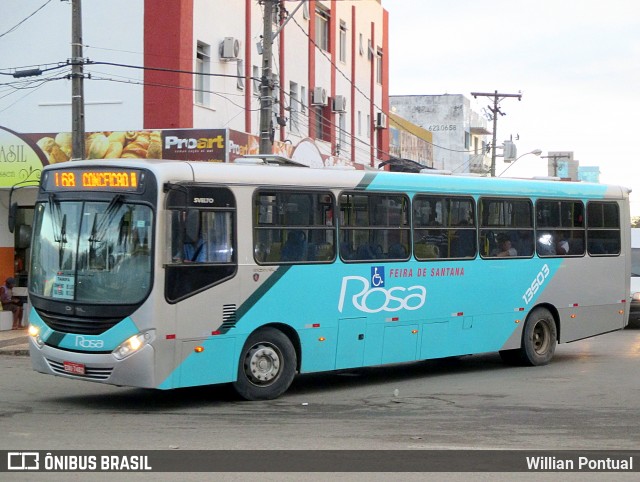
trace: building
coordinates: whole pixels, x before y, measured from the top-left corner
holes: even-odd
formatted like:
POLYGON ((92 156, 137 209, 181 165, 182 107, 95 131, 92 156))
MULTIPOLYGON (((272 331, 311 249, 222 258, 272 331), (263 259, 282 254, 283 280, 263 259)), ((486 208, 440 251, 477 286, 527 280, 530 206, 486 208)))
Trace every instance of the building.
POLYGON ((600 181, 600 168, 597 166, 579 166, 578 171, 578 180, 586 182, 590 182, 599 183, 600 181))
MULTIPOLYGON (((230 161, 234 156, 258 153, 262 74, 265 68, 263 2, 256 0, 225 1, 177 0, 170 2, 158 0, 111 0, 107 2, 82 2, 84 114, 87 145, 85 154, 99 157, 92 145, 93 136, 109 138, 110 134, 129 131, 154 138, 154 154, 175 147, 169 142, 204 138, 213 143, 201 161, 230 161)), ((276 35, 272 44, 270 87, 273 99, 271 122, 274 151, 313 167, 347 164, 360 168, 376 168, 389 157, 389 71, 388 14, 378 0, 311 0, 302 2, 276 2, 270 30, 276 35)), ((43 165, 69 160, 71 152, 66 148, 72 122, 70 45, 73 2, 49 2, 37 11, 31 2, 18 2, 4 12, 4 24, 18 26, 0 39, 3 54, 0 72, 3 76, 5 93, 0 99, 0 223, 5 227, 9 216, 9 198, 18 204, 15 233, 0 229, 0 277, 15 274, 24 286, 29 247, 28 230, 32 218, 36 183, 43 165)), ((403 152, 421 143, 404 134, 396 147, 403 152)), ((420 162, 433 165, 433 156, 423 144, 420 162)), ((110 151, 104 157, 119 157, 110 151)), ((423 131, 416 136, 424 142, 423 131)))
MULTIPOLYGON (((260 134, 261 76, 267 63, 263 57, 264 3, 257 0, 224 1, 220 0, 142 0, 138 1, 112 0, 108 2, 82 2, 85 122, 87 131, 204 128, 228 128, 252 134, 260 134)), ((270 87, 273 95, 272 138, 295 146, 303 140, 313 139, 323 163, 332 163, 332 156, 343 158, 356 165, 374 167, 388 154, 388 133, 378 114, 388 112, 388 15, 379 0, 276 2, 270 28, 273 33, 270 87)), ((0 71, 11 79, 10 74, 41 71, 40 75, 15 79, 12 86, 30 90, 30 95, 11 94, 0 99, 1 125, 18 132, 58 132, 71 130, 71 86, 67 77, 72 69, 69 65, 72 9, 69 2, 52 2, 1 39, 4 54, 0 71)), ((5 24, 17 24, 33 13, 33 4, 20 2, 5 13, 5 24)))
POLYGON ((485 174, 489 171, 491 161, 487 146, 486 136, 492 134, 487 129, 487 120, 470 108, 470 100, 462 95, 446 95, 416 95, 390 96, 390 104, 392 112, 401 116, 410 122, 431 132, 433 136, 433 168, 447 170, 458 173, 476 173, 485 174))
POLYGON ((548 159, 548 176, 559 177, 566 180, 577 181, 592 182, 596 183, 600 182, 600 169, 596 166, 580 166, 580 161, 574 158, 574 151, 550 151, 547 156, 543 156, 548 159))
POLYGON ((548 175, 554 177, 559 177, 565 179, 578 180, 578 173, 579 161, 574 160, 574 151, 549 151, 547 156, 542 156, 548 160, 547 167, 548 165, 548 175))
POLYGON ((399 116, 389 112, 388 118, 390 137, 389 151, 391 163, 390 170, 397 170, 392 166, 396 165, 408 164, 404 162, 397 163, 397 161, 409 160, 410 166, 409 170, 406 165, 402 170, 417 171, 423 168, 429 169, 433 169, 433 134, 429 131, 413 124, 399 116))

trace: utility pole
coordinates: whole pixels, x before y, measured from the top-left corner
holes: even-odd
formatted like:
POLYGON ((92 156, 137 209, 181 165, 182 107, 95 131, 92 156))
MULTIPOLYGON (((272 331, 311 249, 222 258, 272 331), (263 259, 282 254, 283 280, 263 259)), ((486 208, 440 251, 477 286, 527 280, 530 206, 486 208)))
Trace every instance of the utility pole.
POLYGON ((472 92, 471 94, 475 98, 481 96, 493 98, 493 106, 489 105, 488 107, 492 113, 493 117, 493 129, 492 154, 490 176, 495 178, 496 156, 497 121, 497 114, 504 116, 505 114, 501 112, 498 106, 499 102, 504 98, 511 97, 516 97, 520 101, 522 97, 522 93, 514 94, 507 94, 499 93, 497 90, 493 93, 472 92))
POLYGON ((81 0, 72 0, 72 56, 71 60, 72 68, 72 75, 71 73, 72 84, 72 159, 83 159, 85 156, 85 143, 84 139, 85 135, 84 100, 83 80, 84 76, 83 71, 82 29, 81 0))
POLYGON ((272 47, 273 39, 272 24, 274 0, 263 0, 264 6, 263 31, 262 48, 262 71, 260 93, 260 101, 261 105, 260 114, 260 133, 259 154, 272 154, 273 149, 272 136, 272 120, 273 114, 272 110, 273 100, 272 67, 272 47))
POLYGON ((557 178, 558 172, 558 160, 560 159, 564 159, 566 158, 569 162, 570 158, 567 154, 554 154, 556 155, 541 156, 541 158, 546 159, 552 159, 553 161, 553 171, 552 175, 557 178))

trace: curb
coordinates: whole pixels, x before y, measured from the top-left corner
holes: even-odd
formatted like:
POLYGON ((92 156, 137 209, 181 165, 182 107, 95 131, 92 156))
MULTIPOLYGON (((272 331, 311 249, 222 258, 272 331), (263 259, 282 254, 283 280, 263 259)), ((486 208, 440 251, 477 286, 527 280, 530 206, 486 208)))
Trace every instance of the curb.
POLYGON ((29 356, 29 349, 19 348, 11 349, 13 348, 6 348, 1 350, 0 351, 0 355, 17 356, 29 356))

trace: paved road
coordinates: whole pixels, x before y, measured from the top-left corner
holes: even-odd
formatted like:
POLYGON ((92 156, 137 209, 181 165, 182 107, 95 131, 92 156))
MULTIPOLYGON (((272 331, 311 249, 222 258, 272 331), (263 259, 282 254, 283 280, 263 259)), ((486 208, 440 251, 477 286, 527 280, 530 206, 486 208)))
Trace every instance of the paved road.
POLYGON ((454 359, 298 377, 289 391, 278 400, 263 402, 239 402, 228 387, 193 388, 167 392, 115 387, 51 377, 32 372, 28 357, 0 355, 0 449, 91 449, 102 450, 125 449, 394 449, 517 449, 636 450, 640 448, 640 329, 630 329, 558 347, 554 361, 546 367, 506 367, 495 353, 454 359))
POLYGON ((455 359, 298 377, 290 391, 278 400, 253 403, 237 401, 228 387, 197 388, 165 392, 105 386, 42 375, 31 371, 28 357, 0 356, 2 384, 0 411, 4 436, 0 438, 0 447, 10 449, 16 442, 63 448, 114 448, 131 447, 159 449, 177 446, 193 449, 216 449, 253 447, 286 449, 317 448, 362 448, 383 449, 475 447, 482 448, 533 448, 638 449, 640 440, 640 330, 626 330, 558 347, 554 361, 546 367, 506 367, 495 353, 455 359), (96 438, 94 430, 104 434, 96 438))

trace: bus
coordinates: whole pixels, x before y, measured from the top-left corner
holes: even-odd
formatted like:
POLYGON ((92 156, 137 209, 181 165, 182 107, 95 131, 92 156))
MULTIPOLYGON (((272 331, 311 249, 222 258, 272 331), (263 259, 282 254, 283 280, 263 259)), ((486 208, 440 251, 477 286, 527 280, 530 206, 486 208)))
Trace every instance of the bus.
POLYGON ((159 160, 73 161, 46 167, 42 173, 34 216, 29 283, 30 310, 29 345, 33 368, 41 373, 120 386, 166 389, 228 383, 246 400, 271 400, 285 393, 297 374, 349 369, 497 351, 506 363, 536 366, 549 363, 557 345, 625 328, 628 318, 630 266, 629 191, 621 187, 550 180, 507 179, 347 169, 314 169, 254 160, 229 164, 159 160))

